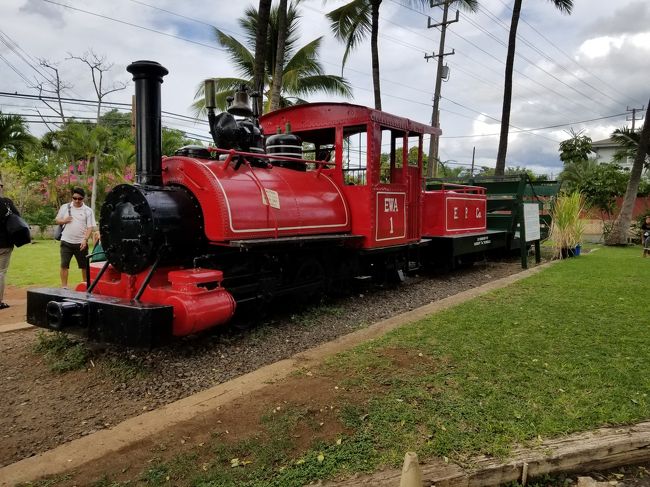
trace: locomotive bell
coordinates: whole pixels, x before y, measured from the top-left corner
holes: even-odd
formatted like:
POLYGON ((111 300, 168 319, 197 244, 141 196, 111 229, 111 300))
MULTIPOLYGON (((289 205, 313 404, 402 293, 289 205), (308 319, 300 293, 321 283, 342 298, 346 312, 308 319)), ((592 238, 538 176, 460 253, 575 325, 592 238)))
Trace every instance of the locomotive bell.
POLYGON ((236 116, 249 117, 253 116, 253 112, 250 107, 249 96, 245 86, 242 86, 239 90, 235 92, 234 100, 227 110, 231 114, 236 116))

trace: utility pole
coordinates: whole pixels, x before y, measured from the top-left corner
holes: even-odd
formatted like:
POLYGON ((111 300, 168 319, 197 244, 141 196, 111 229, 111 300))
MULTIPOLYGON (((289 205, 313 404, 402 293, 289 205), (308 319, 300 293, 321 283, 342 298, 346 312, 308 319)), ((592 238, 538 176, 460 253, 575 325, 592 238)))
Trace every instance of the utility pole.
POLYGON ((645 109, 645 106, 641 106, 643 107, 639 109, 638 108, 634 108, 626 107, 626 111, 628 112, 632 112, 631 118, 626 117, 626 121, 630 121, 631 119, 632 125, 631 129, 633 133, 635 130, 635 121, 638 120, 643 120, 644 117, 641 113, 641 117, 637 119, 636 116, 637 111, 641 111, 642 113, 645 109))
POLYGON ((471 169, 470 173, 470 177, 472 177, 474 176, 473 172, 474 174, 475 156, 475 146, 473 147, 472 156, 471 169))
MULTIPOLYGON (((433 57, 437 57, 437 69, 435 89, 433 104, 432 121, 432 127, 440 128, 439 117, 439 106, 441 86, 443 75, 443 57, 449 55, 455 54, 455 49, 445 54, 444 50, 446 31, 447 25, 459 21, 459 12, 457 9, 455 20, 448 21, 449 4, 455 0, 446 0, 434 4, 434 0, 430 0, 430 4, 431 8, 443 6, 443 18, 441 23, 431 24, 431 19, 429 16, 427 26, 428 28, 441 27, 441 33, 438 54, 425 55, 425 59, 427 60, 433 57)), ((432 135, 430 141, 427 172, 427 177, 437 176, 438 152, 439 136, 432 135)))

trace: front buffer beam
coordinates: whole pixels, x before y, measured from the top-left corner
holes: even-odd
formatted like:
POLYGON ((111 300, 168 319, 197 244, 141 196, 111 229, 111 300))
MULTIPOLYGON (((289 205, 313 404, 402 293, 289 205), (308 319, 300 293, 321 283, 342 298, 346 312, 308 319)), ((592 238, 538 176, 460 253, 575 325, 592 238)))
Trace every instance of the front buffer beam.
POLYGON ((91 294, 58 288, 36 288, 27 291, 27 322, 38 327, 84 336, 93 341, 114 343, 129 346, 150 347, 167 343, 173 336, 174 307, 170 305, 162 305, 91 294))

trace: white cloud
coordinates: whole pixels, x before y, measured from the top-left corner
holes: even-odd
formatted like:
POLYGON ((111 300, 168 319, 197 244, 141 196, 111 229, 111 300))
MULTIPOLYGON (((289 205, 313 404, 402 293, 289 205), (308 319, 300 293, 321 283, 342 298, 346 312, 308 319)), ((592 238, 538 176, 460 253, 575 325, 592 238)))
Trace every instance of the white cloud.
POLYGON ((624 42, 625 41, 624 36, 616 37, 604 36, 606 37, 601 37, 587 40, 579 48, 578 53, 591 59, 607 57, 613 49, 620 49, 624 42))

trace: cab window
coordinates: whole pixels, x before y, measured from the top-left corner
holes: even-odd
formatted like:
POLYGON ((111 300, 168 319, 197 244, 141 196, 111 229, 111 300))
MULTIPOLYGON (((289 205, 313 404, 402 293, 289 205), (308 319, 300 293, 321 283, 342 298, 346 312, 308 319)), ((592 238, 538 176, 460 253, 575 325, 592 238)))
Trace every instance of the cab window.
MULTIPOLYGON (((328 128, 326 129, 321 129, 301 132, 296 134, 302 139, 302 158, 306 160, 313 161, 331 162, 331 165, 324 166, 324 168, 332 168, 335 162, 335 128, 328 128)), ((307 171, 315 170, 320 166, 314 163, 307 163, 307 171)))
POLYGON ((343 150, 342 167, 344 183, 347 185, 367 185, 368 137, 367 126, 356 126, 344 127, 343 132, 343 150))
POLYGON ((401 172, 403 167, 403 150, 404 132, 398 130, 386 128, 382 128, 381 135, 380 173, 380 182, 387 184, 392 184, 400 182, 402 178, 401 172))

